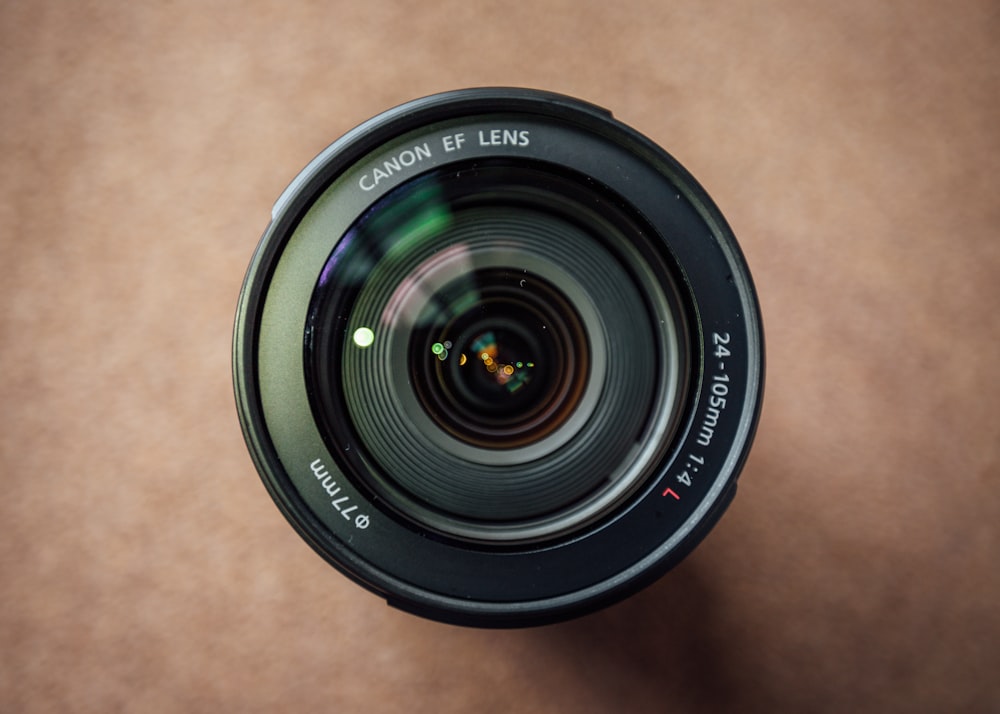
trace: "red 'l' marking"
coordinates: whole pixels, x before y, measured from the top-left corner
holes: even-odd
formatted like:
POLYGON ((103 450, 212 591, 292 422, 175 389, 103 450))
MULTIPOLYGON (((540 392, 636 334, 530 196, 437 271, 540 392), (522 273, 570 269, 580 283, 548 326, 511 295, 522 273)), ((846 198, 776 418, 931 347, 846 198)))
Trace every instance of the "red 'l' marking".
POLYGON ((668 494, 672 496, 674 499, 679 500, 679 498, 678 494, 674 492, 671 487, 670 489, 669 486, 662 494, 662 496, 667 496, 668 494))

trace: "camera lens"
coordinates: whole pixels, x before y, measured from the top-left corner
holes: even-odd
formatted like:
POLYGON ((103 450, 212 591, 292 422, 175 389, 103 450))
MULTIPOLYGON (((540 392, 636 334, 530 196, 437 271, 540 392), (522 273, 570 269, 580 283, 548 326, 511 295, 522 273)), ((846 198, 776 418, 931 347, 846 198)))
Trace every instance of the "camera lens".
POLYGON ((676 564, 716 521, 731 497, 757 421, 763 376, 762 337, 752 282, 734 239, 708 196, 668 154, 593 105, 540 91, 497 89, 460 91, 418 100, 365 123, 319 155, 281 196, 248 273, 237 316, 233 358, 237 401, 248 445, 266 486, 290 522, 330 563, 399 607, 440 620, 487 627, 539 624, 577 615, 621 598, 676 564))

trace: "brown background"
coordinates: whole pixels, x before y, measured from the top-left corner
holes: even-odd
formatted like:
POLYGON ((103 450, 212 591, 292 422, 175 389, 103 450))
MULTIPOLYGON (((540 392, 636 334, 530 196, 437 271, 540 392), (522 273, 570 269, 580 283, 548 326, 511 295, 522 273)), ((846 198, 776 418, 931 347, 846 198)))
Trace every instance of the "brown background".
POLYGON ((990 2, 616 2, 612 1, 206 3, 184 0, 170 3, 4 2, 0 8, 0 699, 2 711, 687 712, 1000 711, 1000 50, 1000 5, 990 2), (477 631, 434 624, 392 611, 325 565, 288 527, 258 481, 241 439, 230 392, 230 329, 241 278, 276 197, 298 170, 336 136, 385 108, 437 90, 491 84, 535 86, 580 96, 610 108, 679 157, 715 197, 740 238, 760 289, 768 337, 768 385, 760 432, 733 507, 702 547, 675 572, 628 602, 576 622, 528 631, 477 631))

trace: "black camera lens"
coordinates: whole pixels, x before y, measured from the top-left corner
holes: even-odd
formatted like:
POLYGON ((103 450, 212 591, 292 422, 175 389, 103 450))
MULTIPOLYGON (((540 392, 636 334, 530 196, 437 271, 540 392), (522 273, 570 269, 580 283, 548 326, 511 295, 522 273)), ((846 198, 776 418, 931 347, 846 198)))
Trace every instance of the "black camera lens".
POLYGON ((484 627, 550 623, 600 607, 633 592, 678 562, 713 525, 731 498, 756 425, 763 381, 762 332, 751 279, 734 238, 709 197, 668 154, 597 107, 558 95, 528 90, 482 89, 439 94, 396 108, 360 126, 319 155, 280 197, 243 285, 234 340, 234 371, 238 407, 248 445, 267 488, 292 525, 328 561, 396 606, 439 620, 484 627))

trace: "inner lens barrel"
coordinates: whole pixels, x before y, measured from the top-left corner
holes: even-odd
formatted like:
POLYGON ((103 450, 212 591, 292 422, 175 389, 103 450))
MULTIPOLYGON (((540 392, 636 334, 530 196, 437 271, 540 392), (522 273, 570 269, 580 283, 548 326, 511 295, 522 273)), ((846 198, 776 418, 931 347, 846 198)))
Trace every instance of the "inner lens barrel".
POLYGON ((487 449, 517 448, 550 436, 575 410, 583 394, 589 371, 589 349, 582 321, 565 297, 546 280, 502 268, 484 269, 455 280, 431 297, 410 342, 411 383, 429 416, 445 431, 468 443, 487 449))

